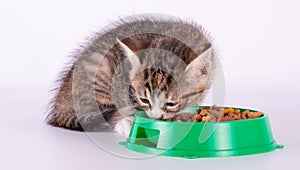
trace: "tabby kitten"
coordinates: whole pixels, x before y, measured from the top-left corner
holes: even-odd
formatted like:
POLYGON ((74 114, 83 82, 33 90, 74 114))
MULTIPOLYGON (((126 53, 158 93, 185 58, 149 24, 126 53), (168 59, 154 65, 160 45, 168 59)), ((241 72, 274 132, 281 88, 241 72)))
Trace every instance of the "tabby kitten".
POLYGON ((101 33, 96 33, 86 45, 76 52, 70 65, 62 74, 55 96, 51 102, 47 120, 48 124, 69 129, 84 131, 97 131, 112 127, 119 133, 125 135, 129 134, 134 114, 136 111, 144 109, 149 117, 155 119, 168 119, 174 117, 184 108, 189 105, 199 105, 211 83, 215 62, 214 54, 211 43, 200 26, 178 19, 153 16, 134 16, 123 19, 101 33))

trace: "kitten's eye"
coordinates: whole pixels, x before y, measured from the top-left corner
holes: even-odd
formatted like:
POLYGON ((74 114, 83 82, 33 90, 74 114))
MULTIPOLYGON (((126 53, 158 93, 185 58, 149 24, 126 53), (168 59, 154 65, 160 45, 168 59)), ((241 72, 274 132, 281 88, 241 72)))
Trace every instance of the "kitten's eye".
POLYGON ((150 103, 148 99, 144 98, 139 98, 141 102, 142 102, 149 105, 150 103))
POLYGON ((177 105, 179 103, 177 102, 168 102, 167 101, 166 106, 173 107, 177 105))

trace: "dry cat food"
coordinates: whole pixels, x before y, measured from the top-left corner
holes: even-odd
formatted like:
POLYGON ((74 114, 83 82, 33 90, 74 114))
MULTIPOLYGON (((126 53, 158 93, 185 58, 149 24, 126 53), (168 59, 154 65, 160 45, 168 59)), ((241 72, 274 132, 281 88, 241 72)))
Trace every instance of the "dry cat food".
POLYGON ((196 114, 190 113, 182 113, 180 114, 176 117, 167 121, 186 122, 221 122, 238 120, 249 119, 258 118, 264 115, 260 112, 252 112, 248 110, 245 110, 241 112, 239 109, 217 107, 216 105, 211 106, 213 107, 208 106, 204 108, 201 108, 197 109, 197 113, 196 114))

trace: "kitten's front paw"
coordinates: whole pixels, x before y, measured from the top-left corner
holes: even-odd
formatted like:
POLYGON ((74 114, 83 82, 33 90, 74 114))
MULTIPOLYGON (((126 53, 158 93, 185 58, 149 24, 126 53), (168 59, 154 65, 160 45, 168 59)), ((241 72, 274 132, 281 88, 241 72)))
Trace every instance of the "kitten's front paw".
POLYGON ((115 131, 120 134, 127 137, 129 136, 133 120, 133 117, 131 116, 129 117, 127 117, 122 119, 118 121, 114 127, 114 131, 115 131))

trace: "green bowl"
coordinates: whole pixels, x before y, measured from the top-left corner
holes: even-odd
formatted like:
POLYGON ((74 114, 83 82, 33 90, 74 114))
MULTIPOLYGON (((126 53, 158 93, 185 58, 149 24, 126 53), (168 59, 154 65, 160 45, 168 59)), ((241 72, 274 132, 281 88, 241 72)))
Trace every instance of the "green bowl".
MULTIPOLYGON (((206 123, 200 122, 173 122, 161 120, 154 120, 147 117, 145 111, 140 111, 135 114, 134 120, 130 134, 126 141, 120 143, 130 150, 148 154, 180 157, 189 158, 212 157, 236 156, 262 153, 272 151, 278 148, 282 148, 282 145, 277 145, 273 138, 267 115, 263 114, 263 116, 259 118, 244 120, 239 120, 227 122, 210 122, 206 123)), ((197 108, 203 108, 206 106, 191 106, 183 111, 196 113, 197 108)), ((236 108, 243 111, 246 109, 236 108)))

